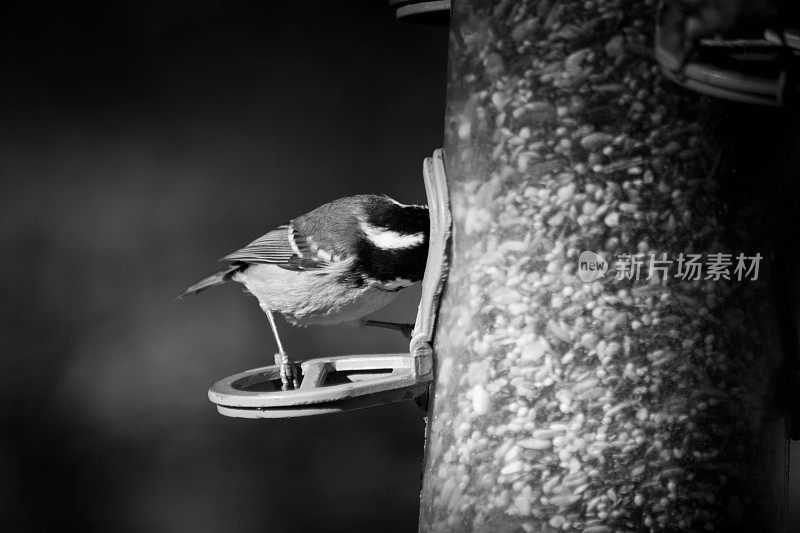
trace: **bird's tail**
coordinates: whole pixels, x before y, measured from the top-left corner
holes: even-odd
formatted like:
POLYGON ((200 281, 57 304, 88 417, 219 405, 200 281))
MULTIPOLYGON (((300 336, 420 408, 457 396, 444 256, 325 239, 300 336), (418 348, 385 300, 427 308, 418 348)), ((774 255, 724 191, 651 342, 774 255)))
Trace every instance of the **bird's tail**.
POLYGON ((215 273, 200 280, 191 286, 184 292, 176 298, 179 299, 191 294, 195 294, 209 287, 222 284, 230 280, 233 274, 242 269, 242 265, 236 264, 215 273))

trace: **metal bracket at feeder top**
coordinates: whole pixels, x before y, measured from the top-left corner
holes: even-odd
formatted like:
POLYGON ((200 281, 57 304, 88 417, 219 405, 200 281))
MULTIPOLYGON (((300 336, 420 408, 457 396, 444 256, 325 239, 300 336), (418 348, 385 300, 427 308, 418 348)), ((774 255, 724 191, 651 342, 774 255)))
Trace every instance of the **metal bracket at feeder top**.
POLYGON ((674 2, 662 1, 658 11, 655 36, 655 56, 664 75, 672 81, 689 89, 714 97, 745 103, 767 106, 785 106, 787 101, 797 97, 798 89, 796 75, 800 66, 800 33, 796 30, 785 30, 782 34, 766 31, 764 39, 702 39, 697 42, 690 42, 683 33, 688 13, 674 2))
POLYGON ((451 0, 390 0, 390 4, 395 11, 397 19, 438 24, 447 25, 451 6, 451 0))
POLYGON ((451 223, 448 195, 442 149, 424 160, 423 173, 428 200, 430 227, 428 254, 420 302, 408 353, 371 355, 350 355, 310 359, 301 363, 302 379, 298 389, 282 391, 278 365, 262 367, 230 376, 217 382, 209 389, 208 396, 222 415, 243 418, 281 418, 313 415, 352 410, 415 398, 425 394, 433 378, 433 356, 432 341, 439 301, 447 274, 448 263, 446 255, 451 223))

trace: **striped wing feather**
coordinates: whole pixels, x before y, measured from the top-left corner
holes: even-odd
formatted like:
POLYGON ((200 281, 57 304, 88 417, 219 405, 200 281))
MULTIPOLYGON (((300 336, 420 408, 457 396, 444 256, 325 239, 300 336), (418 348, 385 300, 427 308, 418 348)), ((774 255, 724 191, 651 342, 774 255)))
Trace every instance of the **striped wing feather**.
POLYGON ((280 227, 258 238, 243 248, 232 253, 222 258, 223 261, 252 263, 273 264, 291 270, 309 270, 323 267, 326 263, 312 256, 303 236, 295 233, 289 223, 280 227), (296 249, 291 246, 293 241, 296 249))

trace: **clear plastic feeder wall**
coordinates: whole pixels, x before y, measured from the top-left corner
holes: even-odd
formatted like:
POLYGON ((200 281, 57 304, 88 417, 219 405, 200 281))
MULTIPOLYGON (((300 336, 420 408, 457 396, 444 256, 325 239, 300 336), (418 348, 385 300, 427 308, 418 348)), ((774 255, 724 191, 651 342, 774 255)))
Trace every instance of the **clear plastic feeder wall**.
POLYGON ((223 415, 242 418, 282 418, 332 413, 368 407, 421 397, 426 394, 433 377, 433 351, 431 347, 438 305, 447 271, 446 251, 450 228, 450 219, 445 175, 441 150, 437 150, 432 157, 425 159, 423 170, 431 220, 428 257, 422 287, 422 295, 411 339, 408 353, 323 357, 306 360, 301 365, 302 376, 299 388, 292 390, 282 390, 278 365, 266 366, 230 376, 215 383, 209 390, 208 397, 223 415))
MULTIPOLYGON (((453 238, 448 288, 440 306, 434 383, 421 502, 420 531, 564 532, 587 533, 701 531, 736 532, 786 531, 788 503, 788 446, 786 395, 789 359, 797 356, 800 203, 797 118, 785 108, 744 105, 686 90, 666 77, 656 50, 657 2, 650 0, 587 1, 583 0, 454 1, 451 14, 445 150, 453 219, 453 238)), ((757 4, 744 2, 681 2, 687 6, 757 4)), ((701 60, 694 56, 669 67, 678 71, 701 60)), ((739 67, 724 60, 729 73, 739 67)))

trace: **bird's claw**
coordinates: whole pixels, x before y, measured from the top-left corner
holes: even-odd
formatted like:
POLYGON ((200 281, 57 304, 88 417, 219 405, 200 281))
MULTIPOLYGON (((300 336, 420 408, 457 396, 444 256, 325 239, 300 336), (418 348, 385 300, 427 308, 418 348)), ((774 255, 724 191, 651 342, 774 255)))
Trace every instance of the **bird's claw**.
POLYGON ((300 385, 300 374, 297 366, 288 355, 279 353, 274 355, 276 363, 279 367, 279 372, 283 390, 297 389, 300 385))
POLYGON ((381 328, 392 329, 398 331, 409 340, 411 340, 415 324, 399 323, 390 322, 367 319, 363 319, 359 322, 361 326, 381 327, 381 328))

